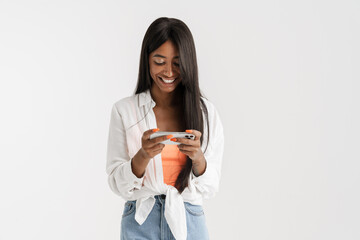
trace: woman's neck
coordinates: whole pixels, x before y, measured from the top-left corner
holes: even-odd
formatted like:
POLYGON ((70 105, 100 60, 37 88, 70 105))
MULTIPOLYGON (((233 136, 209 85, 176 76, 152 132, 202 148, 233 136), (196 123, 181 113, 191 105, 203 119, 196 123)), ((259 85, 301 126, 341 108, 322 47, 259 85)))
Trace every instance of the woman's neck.
POLYGON ((162 108, 171 108, 179 106, 181 103, 181 96, 179 91, 177 90, 180 88, 176 88, 173 92, 168 93, 164 92, 163 93, 160 89, 156 88, 153 86, 150 90, 151 95, 152 99, 156 102, 156 106, 162 108))

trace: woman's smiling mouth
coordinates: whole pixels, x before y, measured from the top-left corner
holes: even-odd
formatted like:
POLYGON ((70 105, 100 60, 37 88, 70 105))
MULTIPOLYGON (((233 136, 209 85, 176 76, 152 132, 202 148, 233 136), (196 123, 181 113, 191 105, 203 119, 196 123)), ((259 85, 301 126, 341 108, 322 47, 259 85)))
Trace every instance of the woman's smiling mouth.
POLYGON ((178 79, 176 78, 166 79, 159 76, 160 80, 164 83, 167 84, 171 84, 176 80, 178 79))

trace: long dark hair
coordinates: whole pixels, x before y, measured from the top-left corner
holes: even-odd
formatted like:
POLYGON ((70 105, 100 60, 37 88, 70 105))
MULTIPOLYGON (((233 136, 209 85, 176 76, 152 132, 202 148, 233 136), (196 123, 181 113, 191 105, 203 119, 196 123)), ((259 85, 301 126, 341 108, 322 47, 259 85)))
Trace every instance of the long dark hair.
MULTIPOLYGON (((139 72, 137 86, 134 94, 141 93, 151 88, 153 81, 150 74, 149 61, 149 55, 169 39, 177 47, 179 52, 179 60, 181 81, 177 87, 181 97, 182 95, 183 117, 186 129, 196 129, 202 133, 200 140, 202 147, 203 139, 204 121, 202 112, 203 110, 209 127, 208 111, 202 97, 206 98, 201 94, 199 86, 197 60, 195 46, 192 34, 186 24, 181 20, 173 18, 161 17, 152 22, 145 34, 142 44, 140 59, 139 72)), ((187 155, 187 160, 185 165, 178 176, 175 186, 181 194, 187 186, 192 168, 192 161, 187 155)), ((209 138, 209 128, 207 128, 207 143, 209 138)))

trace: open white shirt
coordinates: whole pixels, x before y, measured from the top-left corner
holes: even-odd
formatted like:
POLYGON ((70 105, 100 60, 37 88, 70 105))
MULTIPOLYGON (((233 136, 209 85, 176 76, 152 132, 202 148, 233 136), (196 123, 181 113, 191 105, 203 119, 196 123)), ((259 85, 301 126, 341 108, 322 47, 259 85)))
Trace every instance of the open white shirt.
POLYGON ((207 164, 205 171, 202 175, 196 177, 192 171, 190 177, 188 186, 180 195, 176 188, 170 185, 164 184, 161 154, 157 155, 149 161, 143 177, 139 178, 132 172, 131 163, 132 159, 142 146, 141 139, 144 132, 150 129, 157 128, 156 118, 153 109, 156 104, 152 98, 149 89, 144 92, 121 99, 114 103, 112 107, 108 139, 106 170, 109 186, 114 193, 122 197, 125 201, 130 200, 136 200, 136 208, 135 219, 140 225, 144 222, 154 206, 155 200, 154 195, 166 194, 165 205, 165 217, 172 233, 176 239, 185 240, 187 236, 186 217, 184 201, 194 204, 202 205, 203 198, 208 198, 213 197, 218 190, 221 173, 221 165, 223 156, 224 142, 223 126, 215 107, 209 100, 202 98, 207 106, 209 121, 209 144, 206 151, 205 150, 207 143, 207 130, 208 128, 204 112, 203 114, 204 120, 203 143, 201 147, 205 157, 207 164))

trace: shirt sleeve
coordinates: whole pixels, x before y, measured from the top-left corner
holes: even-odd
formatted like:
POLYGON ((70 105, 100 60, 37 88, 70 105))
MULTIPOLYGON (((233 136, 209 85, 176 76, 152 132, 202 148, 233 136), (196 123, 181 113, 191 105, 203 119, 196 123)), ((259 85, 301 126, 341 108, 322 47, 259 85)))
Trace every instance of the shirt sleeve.
POLYGON ((138 178, 132 171, 131 163, 132 161, 129 156, 128 152, 125 128, 124 127, 123 120, 117 109, 115 103, 112 108, 111 115, 108 138, 107 153, 106 172, 108 176, 108 183, 112 191, 116 194, 126 199, 131 197, 136 190, 140 190, 142 186, 144 176, 138 178))
POLYGON ((204 199, 213 198, 219 189, 219 185, 221 174, 221 169, 224 147, 224 139, 223 126, 218 113, 214 106, 212 117, 209 113, 210 136, 208 149, 205 151, 204 155, 206 162, 206 168, 204 173, 197 177, 196 177, 192 170, 191 172, 191 180, 194 185, 198 191, 200 191, 204 199))

